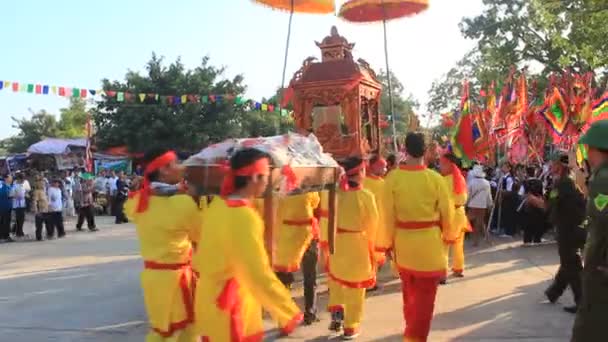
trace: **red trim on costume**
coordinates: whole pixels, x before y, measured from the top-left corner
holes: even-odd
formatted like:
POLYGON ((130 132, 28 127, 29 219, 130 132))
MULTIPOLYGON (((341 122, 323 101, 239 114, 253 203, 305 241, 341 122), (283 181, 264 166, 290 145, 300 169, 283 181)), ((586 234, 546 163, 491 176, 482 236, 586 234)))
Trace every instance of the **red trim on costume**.
POLYGON ((464 270, 462 269, 455 269, 453 268, 452 270, 453 272, 458 274, 462 274, 464 270))
POLYGON ((452 240, 449 240, 443 239, 444 244, 451 245, 455 243, 456 241, 456 239, 452 240))
POLYGON ((219 309, 228 313, 230 317, 230 329, 231 341, 243 341, 244 337, 243 330, 243 319, 241 315, 242 304, 241 299, 238 293, 240 285, 235 278, 229 278, 226 282, 222 291, 218 297, 216 305, 219 309))
POLYGON ((365 168, 365 162, 362 161, 360 164, 346 171, 341 175, 339 183, 340 187, 343 191, 353 190, 357 190, 361 188, 360 184, 356 189, 349 186, 348 181, 349 176, 354 176, 360 173, 361 170, 365 168))
POLYGON ((424 170, 428 167, 425 165, 414 165, 400 164, 399 167, 401 170, 412 171, 419 171, 424 170))
POLYGON ((152 190, 148 176, 152 173, 174 161, 177 160, 177 154, 173 151, 169 151, 164 154, 156 158, 149 163, 144 170, 144 174, 142 186, 138 192, 140 195, 138 203, 137 202, 136 212, 139 213, 146 211, 148 207, 149 202, 149 198, 151 195, 152 190))
POLYGON ((320 217, 324 218, 328 218, 329 216, 329 210, 322 209, 318 208, 320 209, 317 209, 317 215, 320 217))
POLYGON ((273 265, 273 269, 275 272, 279 272, 290 273, 298 271, 300 268, 300 266, 298 265, 285 266, 279 265, 273 265))
POLYGON ((386 168, 388 165, 387 161, 383 158, 379 158, 373 163, 368 165, 372 168, 386 168))
POLYGON ((395 263, 399 273, 402 273, 406 275, 410 275, 419 277, 434 278, 441 278, 446 276, 447 275, 447 271, 446 269, 433 271, 422 271, 405 268, 395 263))
POLYGON ((359 329, 357 328, 344 328, 344 335, 353 335, 359 332, 359 329))
POLYGON ((329 247, 329 245, 328 241, 319 241, 318 244, 319 242, 319 247, 323 249, 324 249, 329 247))
POLYGON ((165 331, 155 327, 151 329, 163 337, 170 337, 177 331, 185 329, 187 325, 194 322, 194 302, 193 298, 194 294, 195 279, 190 262, 169 264, 170 263, 160 263, 153 261, 144 261, 144 268, 152 270, 177 270, 181 271, 179 280, 179 284, 182 294, 182 298, 185 308, 186 314, 186 318, 179 322, 173 322, 169 324, 169 329, 165 331), (189 287, 189 279, 192 284, 192 288, 189 287))
POLYGON ((342 305, 331 305, 333 306, 328 306, 328 312, 335 313, 335 312, 339 312, 344 310, 344 306, 342 305))
POLYGON ((448 174, 453 176, 453 192, 457 195, 466 193, 467 190, 466 181, 461 171, 458 166, 448 159, 444 157, 441 157, 441 160, 450 164, 450 170, 448 174))
POLYGON ((388 252, 389 248, 383 247, 378 247, 376 246, 374 250, 379 253, 384 253, 388 252))
MULTIPOLYGON (((264 332, 259 332, 255 334, 254 334, 244 337, 239 341, 237 342, 262 342, 264 337, 264 332)), ((211 342, 210 338, 206 336, 202 336, 201 338, 201 342, 211 342)))
POLYGON ((253 206, 249 200, 245 199, 235 199, 223 198, 227 206, 233 208, 242 207, 244 206, 253 207, 253 206))
POLYGON ((312 217, 312 218, 297 220, 283 220, 283 224, 290 226, 299 227, 304 227, 311 226, 311 231, 315 239, 318 239, 319 235, 319 226, 318 221, 316 217, 312 217))
POLYGON ((331 271, 327 271, 330 278, 338 283, 343 286, 349 288, 364 288, 366 289, 375 286, 376 282, 376 278, 374 277, 371 278, 366 280, 356 282, 348 281, 338 278, 331 273, 331 271))
POLYGON ((304 318, 304 314, 300 312, 289 321, 285 326, 281 328, 281 333, 285 336, 290 334, 294 331, 297 326, 301 324, 304 318))
POLYGON ((397 221, 396 223, 396 227, 400 229, 410 230, 421 229, 426 229, 441 226, 441 222, 439 221, 397 221))
POLYGON ((234 186, 234 178, 237 176, 251 176, 268 174, 270 162, 268 158, 261 158, 256 161, 248 165, 236 170, 234 170, 227 168, 221 187, 220 193, 223 197, 231 194, 235 191, 234 186))
POLYGON ((366 175, 366 177, 371 179, 374 180, 380 180, 384 179, 380 176, 376 176, 371 174, 367 174, 369 175, 366 175))

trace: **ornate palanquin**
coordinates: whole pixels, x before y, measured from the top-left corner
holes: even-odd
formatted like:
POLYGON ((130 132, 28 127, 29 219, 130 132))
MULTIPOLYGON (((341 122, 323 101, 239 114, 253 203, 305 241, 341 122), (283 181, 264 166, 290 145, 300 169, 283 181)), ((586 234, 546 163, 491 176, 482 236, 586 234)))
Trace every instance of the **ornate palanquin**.
POLYGON ((326 152, 333 154, 335 158, 339 159, 351 156, 365 156, 371 152, 380 152, 383 144, 380 128, 379 105, 381 86, 375 73, 364 59, 354 60, 352 54, 354 45, 338 34, 336 27, 332 27, 331 33, 320 42, 315 42, 322 52, 321 62, 317 62, 315 57, 307 57, 302 66, 294 75, 290 84, 293 95, 294 115, 296 128, 302 133, 314 132, 326 152))

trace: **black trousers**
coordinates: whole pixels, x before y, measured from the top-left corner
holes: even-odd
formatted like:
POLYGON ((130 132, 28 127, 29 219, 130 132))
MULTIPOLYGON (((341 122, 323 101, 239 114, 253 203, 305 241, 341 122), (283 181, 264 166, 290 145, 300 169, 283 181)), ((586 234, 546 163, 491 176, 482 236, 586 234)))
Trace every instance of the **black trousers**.
POLYGON ((546 291, 547 297, 552 301, 556 301, 564 292, 569 287, 573 293, 575 302, 578 306, 582 297, 582 271, 583 269, 581 257, 578 253, 578 248, 567 241, 567 242, 558 241, 558 249, 560 260, 560 266, 553 282, 546 291))
POLYGON ((93 206, 84 206, 86 207, 82 207, 78 208, 78 216, 76 228, 79 230, 82 229, 85 220, 86 218, 87 224, 87 228, 90 230, 96 228, 95 221, 94 210, 93 206))
POLYGON ((11 209, 0 210, 0 239, 6 239, 10 238, 11 222, 11 209))
POLYGON ((49 218, 48 213, 39 213, 35 215, 35 232, 36 238, 39 242, 43 239, 42 235, 42 231, 43 225, 43 223, 46 231, 47 237, 49 237, 53 235, 52 230, 52 226, 50 222, 49 223, 49 218))
MULTIPOLYGON (((306 317, 315 317, 317 313, 317 294, 316 290, 317 286, 317 275, 318 249, 318 241, 313 239, 302 257, 301 268, 303 275, 304 294, 305 302, 305 308, 304 312, 306 317)), ((277 272, 276 274, 279 279, 285 286, 290 287, 295 281, 293 273, 283 272, 277 272)))
POLYGON ((511 192, 503 193, 503 197, 500 209, 501 210, 500 221, 500 227, 498 228, 503 228, 506 235, 514 236, 517 230, 518 216, 517 209, 519 202, 518 198, 516 193, 511 192))
POLYGON ((115 223, 119 224, 120 223, 124 223, 128 222, 128 220, 124 213, 124 206, 125 200, 123 199, 116 198, 114 201, 113 205, 115 216, 115 223))
POLYGON ((524 243, 540 243, 544 234, 546 230, 546 222, 544 212, 542 209, 536 208, 524 208, 522 215, 523 239, 524 243))
POLYGON ((49 222, 50 232, 47 229, 47 234, 50 238, 54 235, 55 229, 57 232, 57 237, 61 237, 65 236, 65 233, 63 221, 63 215, 61 211, 57 212, 53 212, 47 213, 49 222))
POLYGON ((16 231, 16 236, 19 237, 23 237, 24 235, 23 227, 25 219, 25 214, 26 208, 14 208, 16 220, 16 225, 15 223, 16 231))
POLYGON ((583 272, 582 280, 583 286, 583 297, 577 311, 572 334, 571 342, 604 342, 606 339, 606 314, 608 311, 608 277, 597 269, 596 266, 591 267, 587 267, 583 272))

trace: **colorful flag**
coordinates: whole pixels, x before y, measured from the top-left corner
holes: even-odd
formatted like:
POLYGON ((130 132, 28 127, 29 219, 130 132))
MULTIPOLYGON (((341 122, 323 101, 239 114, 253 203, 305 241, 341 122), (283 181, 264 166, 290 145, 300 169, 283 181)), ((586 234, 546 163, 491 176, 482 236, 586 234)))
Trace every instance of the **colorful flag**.
POLYGON ((568 122, 568 111, 564 100, 558 88, 554 86, 552 94, 546 99, 545 106, 541 110, 540 114, 545 120, 547 125, 553 133, 555 137, 561 137, 566 129, 568 122))
POLYGON ((608 92, 605 92, 600 99, 597 100, 592 107, 591 122, 595 122, 595 121, 608 119, 608 92))
POLYGON ((473 118, 471 112, 469 93, 469 84, 466 80, 463 87, 463 92, 460 109, 460 115, 456 126, 451 137, 451 143, 454 154, 459 158, 466 160, 470 160, 474 158, 475 154, 473 130, 473 118))

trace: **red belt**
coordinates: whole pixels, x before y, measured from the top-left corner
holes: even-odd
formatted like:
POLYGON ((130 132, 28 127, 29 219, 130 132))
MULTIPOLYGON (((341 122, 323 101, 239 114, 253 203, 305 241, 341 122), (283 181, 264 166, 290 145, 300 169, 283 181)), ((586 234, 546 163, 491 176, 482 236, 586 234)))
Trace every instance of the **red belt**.
POLYGON ((339 228, 338 226, 337 231, 337 233, 363 233, 363 231, 357 230, 359 231, 345 229, 343 228, 339 228))
POLYGON ((435 226, 441 226, 441 222, 439 221, 397 221, 396 224, 397 228, 407 230, 425 229, 434 227, 435 226))
POLYGON ((317 209, 317 212, 319 217, 328 218, 329 216, 329 211, 324 209, 317 209))
MULTIPOLYGON (((375 258, 375 249, 374 245, 372 241, 368 241, 368 250, 370 263, 375 272, 376 263, 375 258)), ((337 229, 337 233, 340 234, 360 234, 365 233, 365 231, 359 230, 350 230, 338 227, 337 229)))
POLYGON ((194 302, 193 297, 194 297, 196 281, 190 262, 182 263, 160 263, 153 261, 144 261, 144 268, 151 270, 177 270, 181 271, 179 282, 179 286, 182 292, 182 298, 185 308, 187 318, 180 322, 174 323, 170 323, 169 330, 167 331, 163 331, 153 326, 153 330, 164 337, 170 337, 175 331, 183 329, 189 324, 194 323, 194 302), (189 285, 189 278, 191 279, 192 287, 190 290, 189 285))
POLYGON ((319 234, 318 221, 315 217, 306 219, 298 220, 283 220, 283 224, 291 226, 306 226, 310 225, 312 228, 312 233, 314 237, 318 239, 319 234))

